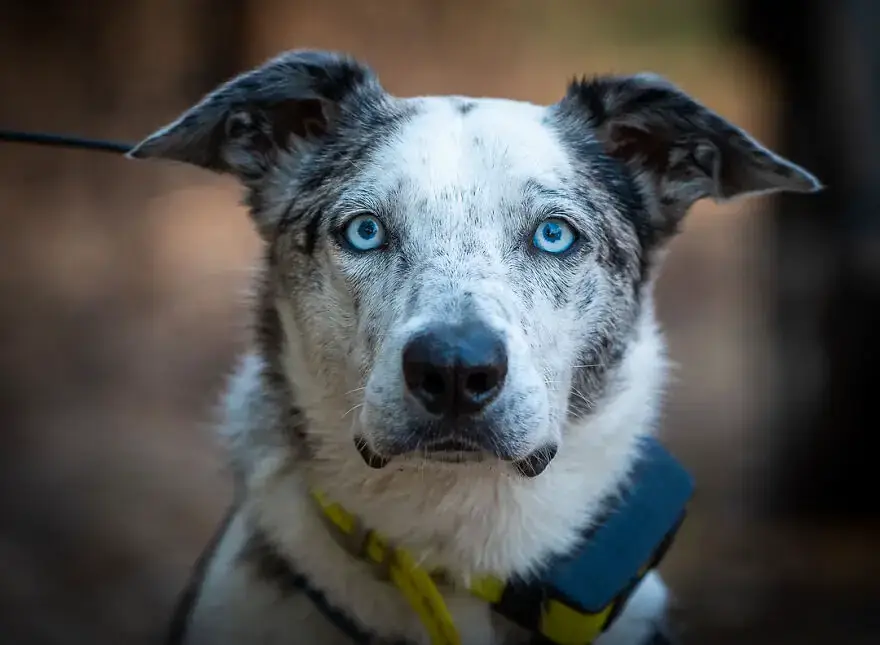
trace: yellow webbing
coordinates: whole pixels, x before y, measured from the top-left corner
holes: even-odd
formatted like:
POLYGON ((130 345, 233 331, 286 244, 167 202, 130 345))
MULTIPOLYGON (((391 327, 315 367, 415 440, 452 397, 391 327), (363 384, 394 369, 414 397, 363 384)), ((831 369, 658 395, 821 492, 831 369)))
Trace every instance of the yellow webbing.
MULTIPOLYGON (((355 555, 382 566, 391 580, 419 617, 430 637, 432 645, 461 645, 461 639, 452 617, 432 575, 418 565, 413 557, 403 549, 389 547, 383 538, 371 530, 363 536, 363 540, 354 547, 355 555)), ((601 634, 613 609, 614 602, 596 615, 582 613, 556 600, 548 599, 543 603, 538 630, 542 635, 558 645, 589 645, 601 634)), ((328 502, 319 492, 313 492, 314 497, 326 517, 340 533, 347 537, 355 536, 358 529, 358 519, 338 504, 328 502)), ((469 589, 471 593, 491 604, 499 603, 506 586, 505 581, 494 577, 482 577, 471 582, 469 589)))

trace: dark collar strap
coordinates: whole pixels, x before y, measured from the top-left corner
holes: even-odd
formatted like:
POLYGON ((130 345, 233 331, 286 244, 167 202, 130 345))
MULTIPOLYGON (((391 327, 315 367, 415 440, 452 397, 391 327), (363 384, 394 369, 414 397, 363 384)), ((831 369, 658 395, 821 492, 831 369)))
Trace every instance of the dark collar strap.
POLYGON ((270 579, 281 589, 288 591, 297 591, 303 593, 327 620, 348 637, 356 645, 411 645, 408 641, 399 639, 384 639, 365 629, 353 618, 330 603, 323 592, 312 585, 306 576, 296 570, 288 559, 282 556, 263 533, 258 531, 251 538, 245 550, 245 557, 253 562, 263 578, 270 579))

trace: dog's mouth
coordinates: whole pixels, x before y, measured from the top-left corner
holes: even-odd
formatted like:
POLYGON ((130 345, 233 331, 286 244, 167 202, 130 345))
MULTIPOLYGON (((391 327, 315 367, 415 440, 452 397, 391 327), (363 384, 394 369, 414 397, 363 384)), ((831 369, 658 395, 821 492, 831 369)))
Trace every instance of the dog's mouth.
POLYGON ((484 461, 489 456, 483 448, 465 440, 454 438, 449 438, 432 442, 422 447, 420 454, 423 459, 431 461, 437 461, 455 463, 484 461))
POLYGON ((380 454, 370 446, 369 442, 364 437, 357 437, 354 444, 362 458, 369 467, 376 469, 384 468, 395 458, 410 458, 447 463, 479 463, 494 459, 500 461, 511 463, 522 476, 533 479, 543 473, 556 456, 557 446, 553 444, 541 447, 525 457, 514 460, 503 459, 474 443, 456 438, 448 438, 428 443, 409 451, 389 456, 380 454))

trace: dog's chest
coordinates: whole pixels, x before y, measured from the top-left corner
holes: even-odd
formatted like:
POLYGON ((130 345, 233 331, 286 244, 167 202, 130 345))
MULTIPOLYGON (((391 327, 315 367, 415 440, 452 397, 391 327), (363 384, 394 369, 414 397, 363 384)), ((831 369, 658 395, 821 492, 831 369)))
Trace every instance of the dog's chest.
MULTIPOLYGON (((245 642, 265 645, 290 645, 294 643, 320 643, 348 645, 364 641, 365 634, 379 643, 404 641, 409 645, 431 645, 429 635, 417 614, 396 585, 377 576, 375 571, 332 548, 332 540, 308 541, 312 549, 289 561, 290 569, 284 569, 265 549, 249 550, 247 546, 250 539, 244 522, 239 516, 231 525, 215 553, 201 586, 190 617, 186 645, 240 645, 245 642), (346 628, 346 623, 359 625, 362 633, 354 634, 346 628), (318 592, 321 602, 317 602, 311 592, 318 592), (294 579, 299 573, 306 586, 294 579)), ((516 645, 527 640, 525 633, 492 611, 489 604, 467 592, 444 587, 442 593, 463 645, 516 645)), ((306 530, 310 523, 304 517, 299 529, 306 530)))
MULTIPOLYGON (((263 615, 262 633, 268 638, 266 645, 286 645, 297 642, 318 642, 330 645, 353 645, 363 642, 362 638, 348 632, 337 619, 322 612, 304 593, 286 598, 287 610, 283 613, 263 615), (291 641, 291 635, 297 636, 291 641)), ((518 645, 528 642, 528 634, 491 611, 485 603, 471 597, 455 594, 446 596, 446 602, 460 636, 462 645, 518 645)), ((432 645, 428 633, 418 620, 413 620, 414 616, 409 608, 397 606, 397 602, 387 602, 385 609, 396 609, 395 613, 377 611, 372 617, 371 645, 401 644, 412 645, 432 645)), ((332 606, 332 610, 344 615, 353 612, 353 608, 346 609, 341 606, 332 606)), ((385 592, 373 596, 380 603, 385 592)))
MULTIPOLYGON (((397 588, 389 583, 373 579, 362 579, 348 587, 352 595, 339 599, 341 605, 331 608, 351 614, 368 614, 370 619, 363 621, 371 626, 380 643, 397 643, 404 642, 408 645, 431 645, 431 640, 425 626, 397 588)), ((443 594, 446 607, 459 634, 462 645, 517 645, 528 641, 528 634, 499 615, 485 602, 465 591, 444 590, 443 594)), ((357 642, 337 622, 312 605, 311 610, 305 609, 312 620, 324 622, 321 633, 328 624, 336 628, 336 636, 332 642, 342 644, 357 642)))

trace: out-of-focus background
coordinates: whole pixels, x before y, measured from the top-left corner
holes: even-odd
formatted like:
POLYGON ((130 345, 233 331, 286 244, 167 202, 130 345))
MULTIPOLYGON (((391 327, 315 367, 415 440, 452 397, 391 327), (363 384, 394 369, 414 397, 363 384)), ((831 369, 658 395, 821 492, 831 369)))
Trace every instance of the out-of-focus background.
MULTIPOLYGON (((217 83, 288 47, 345 49, 369 61, 396 94, 461 93, 554 102, 574 74, 651 70, 664 74, 707 104, 813 171, 830 187, 821 196, 754 199, 721 206, 700 202, 671 250, 659 288, 659 306, 677 368, 662 433, 698 478, 700 495, 664 570, 676 593, 685 644, 854 644, 880 642, 880 492, 869 437, 879 430, 875 367, 880 360, 880 154, 880 7, 875 0, 520 0, 321 0, 89 0, 0 1, 0 127, 68 132, 133 141, 166 122, 217 83)), ((133 162, 102 154, 0 143, 0 643, 29 644, 157 643, 176 594, 230 499, 231 481, 209 431, 213 406, 235 357, 247 340, 245 294, 258 247, 232 181, 180 166, 133 162)))

